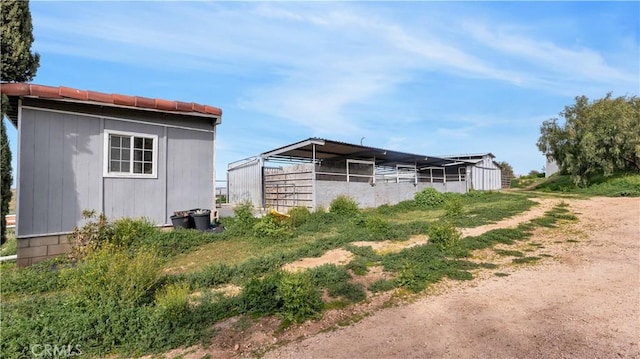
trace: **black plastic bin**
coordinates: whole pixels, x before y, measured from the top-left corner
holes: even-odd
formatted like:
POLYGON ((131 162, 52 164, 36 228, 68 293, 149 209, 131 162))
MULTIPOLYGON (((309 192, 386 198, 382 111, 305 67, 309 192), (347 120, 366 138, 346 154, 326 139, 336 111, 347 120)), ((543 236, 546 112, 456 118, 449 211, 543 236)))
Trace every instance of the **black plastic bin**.
POLYGON ((193 220, 190 215, 182 216, 174 215, 170 217, 173 227, 177 229, 178 228, 183 228, 185 229, 194 228, 192 222, 193 220))
POLYGON ((193 220, 195 228, 200 231, 205 231, 209 229, 211 225, 211 211, 207 209, 199 209, 190 211, 190 215, 193 220))

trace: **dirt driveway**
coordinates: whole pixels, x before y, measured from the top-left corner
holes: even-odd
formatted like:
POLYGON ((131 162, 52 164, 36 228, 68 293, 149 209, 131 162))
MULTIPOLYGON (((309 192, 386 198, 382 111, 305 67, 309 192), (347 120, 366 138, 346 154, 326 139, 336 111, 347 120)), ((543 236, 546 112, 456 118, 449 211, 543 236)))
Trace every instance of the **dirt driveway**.
POLYGON ((311 336, 265 353, 265 358, 540 358, 640 358, 640 198, 596 198, 588 200, 568 200, 572 211, 578 215, 580 222, 560 230, 539 231, 534 239, 544 244, 545 251, 552 257, 536 265, 511 269, 507 277, 485 276, 467 283, 442 283, 438 294, 425 296, 410 304, 381 310, 351 326, 311 336))

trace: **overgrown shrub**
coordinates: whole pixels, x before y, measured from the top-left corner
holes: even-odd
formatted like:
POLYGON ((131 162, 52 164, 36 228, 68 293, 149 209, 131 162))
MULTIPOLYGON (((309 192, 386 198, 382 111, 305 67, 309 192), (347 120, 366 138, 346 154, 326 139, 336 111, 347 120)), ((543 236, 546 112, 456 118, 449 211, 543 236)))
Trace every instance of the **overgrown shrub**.
POLYGON ((288 213, 289 217, 289 221, 292 227, 296 228, 302 225, 308 221, 311 217, 311 213, 307 207, 296 207, 289 210, 288 213))
POLYGON ((285 273, 281 277, 277 292, 277 298, 282 301, 282 306, 280 313, 284 320, 290 322, 302 322, 307 319, 317 317, 322 310, 323 304, 319 290, 314 287, 308 275, 303 273, 297 274, 285 273))
POLYGON ((337 215, 341 217, 348 217, 354 215, 358 213, 358 205, 356 201, 350 197, 344 195, 340 195, 331 202, 329 212, 333 214, 337 215))
POLYGON ((103 213, 96 215, 95 211, 84 210, 81 215, 87 222, 81 227, 75 226, 71 234, 67 236, 71 249, 69 257, 74 260, 78 260, 83 258, 99 248, 105 243, 109 241, 113 234, 113 230, 111 225, 103 213))
POLYGON ((76 268, 68 268, 63 270, 63 275, 72 296, 80 302, 92 307, 104 305, 106 303, 118 303, 125 306, 132 306, 151 301, 150 294, 160 278, 161 261, 152 249, 130 253, 126 249, 104 244, 101 248, 87 255, 83 261, 79 262, 76 268))
POLYGON ((379 216, 370 216, 365 219, 365 228, 370 232, 381 237, 383 239, 387 239, 391 237, 392 233, 390 222, 379 216))
POLYGON ((165 320, 176 321, 188 313, 189 309, 189 294, 190 288, 188 283, 184 282, 177 283, 172 283, 167 285, 155 295, 155 309, 158 320, 165 320))
POLYGON ((436 207, 440 205, 444 202, 444 197, 442 193, 438 192, 435 188, 430 187, 425 189, 415 194, 414 199, 417 205, 422 208, 431 208, 436 207))
POLYGON ((247 234, 252 232, 253 227, 257 220, 253 214, 253 206, 250 202, 246 202, 239 205, 234 208, 234 217, 232 221, 227 221, 224 226, 233 233, 238 234, 247 234))
POLYGON ((111 226, 112 226, 111 230, 112 236, 108 241, 116 245, 128 247, 141 242, 147 237, 155 235, 160 230, 151 222, 145 218, 122 218, 114 221, 111 226))
POLYGON ((307 319, 315 317, 321 312, 323 305, 319 290, 313 285, 309 276, 303 273, 288 273, 277 271, 269 273, 262 278, 253 277, 245 284, 242 295, 241 302, 242 311, 256 315, 266 315, 279 314, 287 322, 301 322, 307 319))
POLYGON ((432 224, 431 225, 428 231, 429 241, 435 245, 442 250, 444 250, 452 246, 461 238, 461 234, 459 230, 451 223, 447 221, 439 221, 432 224))
POLYGON ((248 313, 256 315, 272 315, 277 313, 282 306, 282 300, 278 296, 278 287, 282 277, 282 273, 278 271, 267 275, 262 278, 253 277, 245 284, 242 293, 242 311, 248 313))
POLYGON ((461 215, 463 211, 463 204, 461 199, 457 196, 451 196, 446 199, 444 206, 445 210, 445 216, 450 217, 455 217, 461 215))
POLYGON ((258 237, 262 237, 274 239, 282 239, 290 237, 292 233, 291 232, 287 219, 285 219, 278 217, 272 213, 267 213, 254 224, 253 229, 254 235, 258 237))

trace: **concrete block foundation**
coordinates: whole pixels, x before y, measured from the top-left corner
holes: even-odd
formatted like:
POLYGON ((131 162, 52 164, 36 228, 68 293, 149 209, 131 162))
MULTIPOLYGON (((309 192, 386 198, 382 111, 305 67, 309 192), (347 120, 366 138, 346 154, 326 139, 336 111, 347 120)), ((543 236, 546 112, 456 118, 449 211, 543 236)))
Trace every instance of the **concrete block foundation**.
POLYGON ((56 256, 68 253, 70 250, 70 246, 67 239, 67 235, 62 234, 60 235, 52 235, 17 239, 17 262, 18 266, 25 267, 56 256))

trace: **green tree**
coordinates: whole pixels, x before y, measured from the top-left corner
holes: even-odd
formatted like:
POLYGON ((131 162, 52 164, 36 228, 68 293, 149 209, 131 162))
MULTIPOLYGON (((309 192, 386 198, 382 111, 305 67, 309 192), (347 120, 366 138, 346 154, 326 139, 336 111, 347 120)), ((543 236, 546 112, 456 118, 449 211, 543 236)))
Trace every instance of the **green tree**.
POLYGON ((502 162, 497 162, 498 165, 501 169, 501 173, 502 179, 511 179, 515 177, 513 170, 513 168, 509 163, 505 161, 500 161, 502 162))
MULTIPOLYGON (((35 75, 39 64, 39 54, 31 52, 31 46, 34 40, 32 32, 33 28, 28 0, 2 0, 0 6, 0 82, 24 82, 31 81, 35 75)), ((6 96, 2 95, 1 119, 2 123, 0 137, 0 166, 1 181, 0 185, 1 205, 0 215, 1 219, 0 234, 0 242, 4 243, 6 239, 5 235, 6 229, 5 215, 8 213, 8 209, 12 194, 10 190, 12 182, 11 154, 5 127, 3 120, 9 103, 6 96)))
POLYGON ((576 103, 567 107, 559 114, 564 120, 564 124, 559 124, 558 119, 551 119, 543 123, 541 127, 541 135, 537 143, 538 148, 550 159, 554 159, 562 170, 571 175, 575 183, 580 186, 587 186, 594 174, 611 175, 617 171, 640 171, 640 100, 637 96, 613 98, 610 92, 606 97, 590 102, 586 96, 576 97, 576 103))

